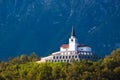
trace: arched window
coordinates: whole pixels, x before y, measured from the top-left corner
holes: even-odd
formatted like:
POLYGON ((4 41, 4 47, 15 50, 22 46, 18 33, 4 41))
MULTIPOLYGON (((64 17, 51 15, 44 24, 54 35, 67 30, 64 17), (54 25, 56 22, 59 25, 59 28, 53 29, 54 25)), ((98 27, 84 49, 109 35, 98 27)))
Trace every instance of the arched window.
POLYGON ((74 57, 77 58, 77 55, 74 57))
POLYGON ((55 58, 58 59, 58 56, 55 58))
POLYGON ((90 57, 91 56, 88 56, 88 60, 90 57))
POLYGON ((71 58, 71 56, 68 57, 71 58))
POLYGON ((80 50, 83 51, 83 49, 80 50))
POLYGON ((66 62, 66 60, 63 61, 66 62))
POLYGON ((66 61, 69 62, 69 60, 66 61))
POLYGON ((53 56, 53 59, 55 59, 55 56, 53 56))
POLYGON ((67 60, 67 55, 66 58, 67 60))
POLYGON ((84 56, 84 59, 86 59, 86 56, 84 56))
POLYGON ((59 58, 61 59, 61 55, 59 58))
POLYGON ((64 60, 64 55, 63 58, 64 60))
POLYGON ((74 56, 71 57, 74 58, 74 56))

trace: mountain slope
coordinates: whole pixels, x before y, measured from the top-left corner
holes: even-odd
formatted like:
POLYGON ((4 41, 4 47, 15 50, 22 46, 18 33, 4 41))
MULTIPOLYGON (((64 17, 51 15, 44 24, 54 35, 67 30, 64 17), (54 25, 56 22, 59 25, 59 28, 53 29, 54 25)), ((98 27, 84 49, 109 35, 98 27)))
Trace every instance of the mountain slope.
POLYGON ((67 43, 70 36, 71 28, 73 24, 75 27, 77 37, 80 43, 84 43, 87 44, 93 48, 94 52, 98 53, 100 55, 104 55, 108 54, 114 49, 120 47, 120 17, 120 1, 118 0, 106 0, 102 1, 94 0, 68 0, 70 1, 64 0, 14 0, 0 0, 0 58, 2 59, 6 59, 10 56, 15 56, 19 55, 23 53, 29 54, 34 51, 38 53, 39 55, 44 56, 48 55, 52 52, 59 50, 60 45, 64 43, 67 43))

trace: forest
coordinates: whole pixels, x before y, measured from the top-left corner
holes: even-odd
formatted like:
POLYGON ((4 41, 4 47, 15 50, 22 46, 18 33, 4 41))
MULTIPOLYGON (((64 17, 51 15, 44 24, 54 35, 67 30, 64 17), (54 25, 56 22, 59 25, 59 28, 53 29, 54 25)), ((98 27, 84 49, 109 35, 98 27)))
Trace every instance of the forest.
POLYGON ((73 59, 71 63, 62 63, 58 62, 54 63, 50 62, 42 63, 37 63, 35 62, 41 59, 39 58, 35 52, 31 53, 32 54, 28 56, 24 54, 20 56, 12 58, 8 58, 10 59, 7 61, 0 61, 0 80, 120 80, 120 49, 116 49, 111 52, 110 55, 106 56, 102 59, 95 62, 87 60, 84 60, 77 62, 74 60, 73 59))

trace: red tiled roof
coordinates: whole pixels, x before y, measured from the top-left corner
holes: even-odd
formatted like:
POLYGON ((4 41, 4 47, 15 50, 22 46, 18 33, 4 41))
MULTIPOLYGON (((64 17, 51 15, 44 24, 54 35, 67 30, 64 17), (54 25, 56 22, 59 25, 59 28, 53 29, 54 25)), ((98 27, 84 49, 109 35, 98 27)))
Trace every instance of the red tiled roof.
POLYGON ((69 48, 69 44, 64 44, 60 47, 65 48, 69 48))

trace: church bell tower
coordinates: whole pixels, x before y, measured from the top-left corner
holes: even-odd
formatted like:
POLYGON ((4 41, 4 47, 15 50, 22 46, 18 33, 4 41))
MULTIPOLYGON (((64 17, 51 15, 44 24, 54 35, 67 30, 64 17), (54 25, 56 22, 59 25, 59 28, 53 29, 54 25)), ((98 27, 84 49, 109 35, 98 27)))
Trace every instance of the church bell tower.
POLYGON ((77 50, 77 40, 75 36, 75 31, 73 26, 72 28, 71 37, 69 39, 69 51, 73 51, 77 50))

